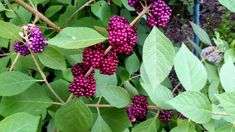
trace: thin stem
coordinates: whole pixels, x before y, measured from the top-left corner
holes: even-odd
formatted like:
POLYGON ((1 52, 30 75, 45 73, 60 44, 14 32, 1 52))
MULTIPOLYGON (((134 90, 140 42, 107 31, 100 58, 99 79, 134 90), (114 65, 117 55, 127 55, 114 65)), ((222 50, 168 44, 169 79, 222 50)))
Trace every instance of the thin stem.
POLYGON ((44 21, 51 27, 56 31, 59 32, 61 30, 60 27, 59 27, 54 23, 51 21, 37 10, 33 8, 24 2, 20 0, 14 0, 14 2, 18 3, 18 4, 27 10, 32 13, 36 16, 37 16, 42 20, 44 21))
POLYGON ((85 77, 87 77, 91 74, 94 69, 95 68, 91 67, 90 68, 86 74, 85 73, 85 77))
POLYGON ((96 102, 96 107, 98 115, 100 115, 100 111, 98 106, 102 98, 103 97, 99 97, 99 99, 97 103, 96 102))
POLYGON ((66 103, 69 103, 73 98, 74 97, 73 94, 70 94, 70 95, 67 100, 66 103))
POLYGON ((226 116, 231 115, 229 113, 221 112, 212 112, 212 114, 217 115, 221 115, 226 116))
POLYGON ((4 54, 0 54, 0 57, 7 56, 11 55, 8 53, 2 53, 4 54))
MULTIPOLYGON (((109 104, 85 104, 89 107, 93 107, 106 108, 113 108, 113 106, 109 104)), ((148 109, 151 110, 158 110, 161 109, 156 106, 152 105, 148 105, 148 109)))
POLYGON ((10 67, 9 71, 12 71, 16 63, 20 56, 20 54, 18 53, 13 62, 11 66, 10 67))
POLYGON ((142 16, 149 12, 149 8, 152 6, 150 5, 147 7, 143 7, 143 9, 139 14, 130 24, 132 26, 138 21, 142 18, 142 16))
POLYGON ((105 50, 104 55, 107 55, 108 53, 112 48, 112 46, 110 46, 105 50))
POLYGON ((53 95, 62 103, 64 104, 65 103, 58 95, 51 86, 47 80, 47 79, 39 64, 34 55, 32 51, 29 49, 29 50, 31 53, 32 58, 34 62, 42 77, 44 81, 53 95))
POLYGON ((44 82, 44 80, 37 80, 37 82, 44 82))
POLYGON ((173 88, 172 93, 174 93, 181 84, 180 82, 173 88))
POLYGON ((129 80, 130 80, 137 78, 142 76, 139 74, 134 76, 133 76, 128 79, 129 80))
POLYGON ((69 18, 64 21, 64 24, 63 22, 61 27, 63 28, 67 23, 68 22, 81 10, 87 6, 89 6, 93 1, 94 3, 94 0, 90 0, 87 2, 73 13, 69 18))

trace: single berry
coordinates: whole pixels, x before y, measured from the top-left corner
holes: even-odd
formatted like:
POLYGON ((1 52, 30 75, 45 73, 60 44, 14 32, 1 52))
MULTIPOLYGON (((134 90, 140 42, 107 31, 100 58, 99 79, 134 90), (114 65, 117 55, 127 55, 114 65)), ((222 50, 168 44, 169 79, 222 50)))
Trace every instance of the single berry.
POLYGON ((104 54, 105 48, 101 42, 100 44, 99 44, 86 48, 85 49, 83 53, 83 63, 88 66, 91 67, 96 68, 100 68, 101 63, 104 58, 104 54))
MULTIPOLYGON (((74 65, 71 70, 72 73, 74 77, 80 76, 81 75, 85 75, 87 71, 88 71, 90 67, 89 68, 86 64, 85 66, 84 63, 80 63, 75 65, 74 65)), ((94 71, 89 75, 93 76, 94 75, 94 71)))
POLYGON ((118 58, 115 52, 112 51, 108 52, 108 53, 103 60, 100 67, 100 73, 103 74, 111 75, 115 73, 117 68, 118 62, 118 58))
POLYGON ((153 2, 150 8, 149 14, 150 14, 147 18, 147 24, 151 27, 157 26, 162 28, 166 28, 167 25, 170 19, 172 11, 168 5, 163 1, 165 0, 157 0, 153 2))
POLYGON ((138 96, 133 96, 132 99, 132 105, 128 106, 126 110, 126 111, 131 122, 134 123, 136 121, 142 121, 146 118, 148 111, 148 104, 147 100, 144 96, 140 96, 136 95, 138 96))
POLYGON ((108 40, 109 43, 112 47, 115 53, 116 52, 121 54, 124 53, 127 55, 128 55, 132 52, 133 48, 136 44, 137 40, 137 32, 135 27, 130 25, 126 18, 118 16, 112 16, 109 21, 109 25, 107 29, 109 35, 108 40))
POLYGON ((164 122, 168 122, 172 119, 173 115, 173 114, 172 110, 164 110, 159 113, 159 118, 158 116, 159 120, 160 120, 164 122))
POLYGON ((25 49, 29 49, 33 51, 31 52, 37 53, 42 52, 45 46, 47 45, 46 40, 43 36, 41 30, 36 26, 32 24, 27 24, 22 27, 23 31, 22 37, 24 38, 23 42, 15 41, 14 46, 14 48, 15 52, 19 52, 21 55, 25 56, 29 54, 30 52, 25 49), (25 46, 22 46, 23 45, 25 46))
POLYGON ((95 94, 96 88, 95 80, 93 76, 85 77, 84 75, 80 75, 80 76, 75 77, 73 81, 69 86, 69 91, 75 95, 76 96, 81 97, 79 96, 84 96, 88 98, 92 97, 95 94))

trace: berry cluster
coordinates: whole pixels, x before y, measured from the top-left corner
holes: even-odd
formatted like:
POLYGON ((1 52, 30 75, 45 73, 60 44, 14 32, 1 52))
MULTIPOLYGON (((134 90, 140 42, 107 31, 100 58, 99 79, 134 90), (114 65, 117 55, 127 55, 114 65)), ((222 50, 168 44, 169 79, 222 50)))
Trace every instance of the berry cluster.
POLYGON ((132 123, 136 122, 137 120, 140 121, 144 120, 146 117, 148 110, 148 103, 147 99, 143 96, 136 95, 138 96, 133 96, 132 99, 132 105, 128 106, 126 110, 127 113, 129 118, 132 123))
POLYGON ((167 25, 170 19, 170 18, 172 11, 168 5, 162 0, 156 0, 158 1, 154 1, 151 6, 150 9, 149 13, 152 14, 147 17, 147 24, 151 27, 157 26, 162 28, 166 28, 167 25))
POLYGON ((187 119, 187 117, 185 117, 182 113, 178 112, 178 114, 179 118, 183 120, 187 119))
POLYGON ((157 26, 163 28, 165 28, 169 22, 172 11, 168 5, 164 2, 164 0, 132 0, 128 0, 128 4, 132 7, 138 12, 142 11, 146 6, 151 4, 151 6, 148 13, 149 15, 147 17, 147 22, 148 26, 152 27, 157 26))
POLYGON ((109 51, 105 56, 105 48, 103 44, 102 43, 86 48, 83 53, 83 62, 86 66, 95 68, 100 69, 100 73, 102 74, 106 74, 110 75, 115 74, 118 63, 118 58, 116 53, 112 51, 109 51))
POLYGON ((22 37, 24 39, 23 42, 19 41, 15 41, 14 46, 14 50, 24 56, 29 55, 27 54, 31 54, 30 53, 29 49, 33 51, 31 52, 37 53, 42 52, 45 46, 47 45, 46 40, 43 36, 41 30, 40 32, 40 28, 32 24, 28 24, 21 27, 23 28, 23 32, 22 37))
POLYGON ((92 72, 87 78, 85 75, 89 67, 88 67, 83 63, 79 63, 81 64, 74 65, 71 70, 74 77, 74 79, 69 86, 69 91, 74 94, 74 95, 79 97, 80 96, 84 96, 88 98, 92 97, 95 93, 96 89, 96 86, 94 76, 94 72, 92 72))
POLYGON ((126 18, 118 16, 112 16, 109 21, 109 25, 107 29, 109 35, 108 40, 109 43, 112 47, 115 53, 116 52, 121 54, 124 53, 127 55, 129 55, 132 51, 133 47, 136 45, 137 39, 137 32, 135 27, 130 25, 126 18))
POLYGON ((173 114, 172 110, 164 110, 160 112, 158 117, 160 121, 167 122, 168 122, 172 119, 173 115, 173 114))

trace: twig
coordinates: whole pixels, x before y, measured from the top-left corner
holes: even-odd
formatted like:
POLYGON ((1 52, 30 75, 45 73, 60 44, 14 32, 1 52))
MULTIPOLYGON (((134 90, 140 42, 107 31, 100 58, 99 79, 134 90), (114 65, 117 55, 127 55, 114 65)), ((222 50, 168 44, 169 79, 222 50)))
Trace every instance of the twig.
POLYGON ((102 98, 103 97, 99 97, 99 99, 97 103, 96 104, 97 107, 96 107, 98 115, 100 115, 100 111, 98 106, 102 98))
POLYGON ((73 98, 74 97, 72 93, 71 93, 66 102, 67 103, 69 103, 73 98))
POLYGON ((47 79, 38 62, 35 57, 33 52, 29 49, 29 50, 31 53, 32 58, 34 62, 42 77, 44 81, 53 95, 63 104, 65 103, 58 95, 51 86, 47 80, 47 79))
POLYGON ((16 63, 20 56, 20 54, 18 53, 13 62, 11 66, 10 67, 9 71, 12 71, 16 63))
POLYGON ((172 93, 174 93, 181 84, 180 82, 173 88, 172 93))
POLYGON ((143 9, 139 14, 130 24, 132 26, 144 15, 149 12, 149 8, 152 6, 150 5, 147 7, 143 7, 143 9))
POLYGON ((71 16, 62 23, 61 28, 62 28, 66 25, 68 21, 72 19, 78 12, 87 6, 88 6, 93 2, 96 0, 90 0, 87 2, 73 13, 71 16))
POLYGON ((11 55, 8 53, 2 53, 4 54, 0 54, 0 57, 7 56, 11 55))
POLYGON ((229 113, 221 112, 212 112, 212 114, 217 115, 221 115, 226 116, 231 115, 229 113))
POLYGON ((37 16, 42 20, 44 21, 51 27, 56 31, 59 32, 61 30, 60 27, 59 27, 54 23, 51 21, 37 10, 33 8, 24 2, 20 0, 14 0, 14 2, 18 3, 18 4, 27 10, 32 13, 36 16, 37 16))
MULTIPOLYGON (((110 108, 115 107, 109 104, 85 104, 89 107, 93 107, 106 108, 110 108)), ((158 110, 161 109, 156 106, 152 105, 148 105, 148 109, 151 110, 158 110)))

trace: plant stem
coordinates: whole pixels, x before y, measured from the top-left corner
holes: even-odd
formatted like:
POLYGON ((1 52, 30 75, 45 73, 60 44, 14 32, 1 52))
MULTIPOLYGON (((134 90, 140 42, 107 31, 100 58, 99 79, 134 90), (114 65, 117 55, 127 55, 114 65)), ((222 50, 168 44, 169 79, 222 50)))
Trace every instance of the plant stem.
POLYGON ((70 20, 81 10, 87 6, 88 6, 93 2, 95 2, 95 0, 90 0, 87 2, 78 9, 67 19, 62 23, 61 28, 63 28, 67 23, 68 21, 69 23, 69 19, 70 20))
MULTIPOLYGON (((85 104, 89 107, 93 107, 104 108, 113 108, 113 106, 109 104, 85 104)), ((148 105, 148 109, 151 110, 158 110, 161 109, 156 106, 152 105, 148 105)))
MULTIPOLYGON (((102 98, 103 97, 99 97, 99 99, 97 103, 96 102, 96 106, 98 106, 102 98)), ((98 115, 100 115, 100 112, 99 107, 96 107, 98 115)))
POLYGON ((2 53, 4 54, 0 54, 0 57, 7 56, 11 55, 8 53, 2 53))
POLYGON ((150 5, 147 7, 143 7, 143 9, 139 14, 130 24, 131 26, 135 25, 136 22, 140 20, 142 16, 149 12, 149 8, 152 6, 150 5))
POLYGON ((12 71, 16 63, 20 56, 20 54, 18 53, 13 62, 11 66, 10 67, 9 71, 12 71))
POLYGON ((69 103, 73 98, 74 97, 73 94, 70 94, 70 95, 67 100, 66 103, 69 103))
POLYGON ((24 2, 20 0, 14 0, 14 2, 15 2, 27 10, 32 13, 36 16, 37 16, 42 20, 44 21, 51 27, 56 31, 59 32, 61 30, 60 27, 59 28, 56 24, 51 21, 37 10, 33 8, 24 2))
POLYGON ((221 115, 226 116, 231 115, 229 113, 221 112, 212 112, 212 114, 217 115, 221 115))
POLYGON ((44 81, 53 95, 63 104, 65 103, 58 95, 51 86, 47 80, 47 79, 39 64, 35 57, 33 52, 30 50, 32 58, 34 62, 42 77, 44 81))

